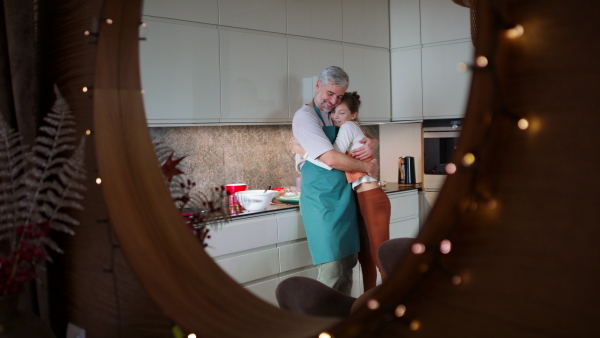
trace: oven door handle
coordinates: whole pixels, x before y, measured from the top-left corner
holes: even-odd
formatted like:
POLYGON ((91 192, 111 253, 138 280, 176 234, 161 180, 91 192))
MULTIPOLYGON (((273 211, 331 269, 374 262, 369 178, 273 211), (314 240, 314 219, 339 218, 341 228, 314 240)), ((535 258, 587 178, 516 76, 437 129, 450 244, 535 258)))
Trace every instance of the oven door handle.
POLYGON ((455 138, 459 137, 460 133, 461 132, 455 131, 449 131, 445 132, 423 132, 423 138, 455 138))

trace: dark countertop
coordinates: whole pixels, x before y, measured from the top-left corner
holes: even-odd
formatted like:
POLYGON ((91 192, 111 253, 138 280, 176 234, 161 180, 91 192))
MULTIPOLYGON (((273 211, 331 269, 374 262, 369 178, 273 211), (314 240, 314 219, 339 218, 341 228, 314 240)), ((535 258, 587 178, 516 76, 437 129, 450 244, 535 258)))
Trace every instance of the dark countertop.
MULTIPOLYGON (((231 218, 235 219, 254 216, 258 216, 275 212, 280 211, 293 209, 297 209, 300 207, 298 205, 281 203, 271 203, 265 210, 257 211, 249 211, 245 210, 240 212, 230 211, 231 218)), ((397 182, 387 182, 383 189, 387 194, 406 191, 415 190, 422 190, 422 186, 420 183, 411 185, 398 185, 397 182)))

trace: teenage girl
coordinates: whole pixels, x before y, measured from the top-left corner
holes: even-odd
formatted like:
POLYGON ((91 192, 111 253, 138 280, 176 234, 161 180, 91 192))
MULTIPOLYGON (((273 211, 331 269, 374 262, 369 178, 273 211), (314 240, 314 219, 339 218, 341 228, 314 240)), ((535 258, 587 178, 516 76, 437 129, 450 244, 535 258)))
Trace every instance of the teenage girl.
MULTIPOLYGON (((379 270, 384 282, 387 276, 383 274, 377 258, 377 250, 380 244, 389 239, 389 227, 391 208, 388 196, 379 185, 377 179, 360 172, 346 172, 347 178, 357 195, 360 211, 364 222, 359 222, 359 227, 361 243, 361 249, 358 255, 363 277, 364 292, 376 286, 377 275, 376 266, 379 270)), ((338 151, 350 154, 352 150, 363 145, 359 141, 365 138, 365 134, 355 121, 358 116, 360 104, 360 96, 355 92, 346 92, 338 106, 329 114, 334 124, 340 128, 333 147, 338 151)), ((327 169, 332 169, 317 159, 311 158, 310 154, 306 154, 303 148, 296 142, 292 147, 293 151, 299 154, 304 154, 304 158, 313 163, 327 169)), ((372 158, 365 160, 370 162, 372 158)))

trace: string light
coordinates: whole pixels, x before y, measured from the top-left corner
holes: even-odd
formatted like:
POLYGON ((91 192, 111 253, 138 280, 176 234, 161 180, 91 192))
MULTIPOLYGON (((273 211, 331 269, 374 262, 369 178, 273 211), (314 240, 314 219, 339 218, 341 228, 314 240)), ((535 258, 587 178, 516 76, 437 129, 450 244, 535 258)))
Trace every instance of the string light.
POLYGON ((496 209, 498 204, 496 200, 495 199, 491 199, 487 201, 487 204, 486 204, 489 209, 492 210, 496 209))
POLYGON ((449 163, 445 166, 445 170, 447 174, 454 174, 456 172, 457 168, 455 164, 453 163, 449 163))
POLYGON ((484 56, 478 56, 475 62, 477 66, 481 68, 485 68, 488 64, 489 63, 488 59, 484 56))
POLYGON ((196 338, 196 335, 193 333, 189 333, 191 334, 188 334, 187 338, 196 338))
POLYGON ((425 252, 426 248, 424 244, 420 243, 416 243, 412 245, 411 249, 414 254, 421 254, 425 252))
POLYGON ((97 185, 101 184, 102 181, 101 178, 96 178, 96 184, 99 184, 97 185))
POLYGON ((332 337, 329 333, 325 332, 321 332, 323 333, 320 333, 318 337, 321 338, 332 338, 332 337))
POLYGON ((462 162, 463 166, 468 167, 472 165, 475 161, 475 155, 472 153, 466 153, 462 158, 461 164, 462 162))
POLYGON ((505 34, 507 38, 512 39, 514 39, 520 37, 524 34, 524 29, 522 25, 518 24, 513 27, 507 30, 505 34))
POLYGON ((90 31, 88 30, 87 29, 84 33, 85 36, 89 36, 90 35, 90 31))
POLYGON ((113 20, 109 18, 107 20, 106 18, 106 22, 109 26, 110 25, 113 23, 113 20))
POLYGON ((141 92, 141 94, 144 94, 145 92, 146 91, 142 89, 141 92))
POLYGON ((421 325, 420 321, 416 320, 412 320, 409 327, 410 327, 410 330, 415 331, 419 330, 421 326, 421 325))
POLYGON ((404 315, 406 311, 406 306, 402 304, 401 304, 397 306, 394 311, 395 316, 400 318, 400 317, 404 316, 404 315))
POLYGON ((443 254, 447 254, 451 251, 452 245, 450 241, 446 239, 445 239, 441 241, 440 246, 440 252, 443 254))
POLYGON ((92 131, 88 129, 88 130, 85 131, 85 134, 89 136, 90 134, 91 136, 92 131))
POLYGON ((377 310, 380 306, 380 302, 375 299, 369 299, 367 303, 367 307, 372 310, 377 310))
POLYGON ((87 88, 89 87, 85 86, 82 88, 82 92, 85 93, 87 93, 89 89, 87 88))
POLYGON ((527 119, 523 118, 522 118, 518 120, 517 124, 519 129, 523 130, 527 130, 529 127, 529 121, 527 119))
POLYGON ((451 283, 456 286, 460 285, 462 282, 462 278, 460 276, 456 275, 451 278, 451 283))
POLYGON ((469 67, 468 66, 466 63, 462 62, 461 62, 456 65, 456 70, 461 73, 463 73, 467 71, 469 67))

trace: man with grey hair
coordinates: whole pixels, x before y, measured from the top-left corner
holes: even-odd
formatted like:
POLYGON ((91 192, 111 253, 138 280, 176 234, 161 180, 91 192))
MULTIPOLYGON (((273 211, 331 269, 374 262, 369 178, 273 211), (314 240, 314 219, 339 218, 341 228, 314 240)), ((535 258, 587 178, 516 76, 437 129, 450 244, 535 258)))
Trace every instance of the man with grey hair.
POLYGON ((315 85, 315 93, 312 102, 303 106, 295 113, 292 125, 294 138, 291 142, 298 142, 312 156, 327 164, 333 170, 327 170, 308 161, 299 154, 296 154, 296 169, 302 173, 302 182, 300 202, 300 209, 313 262, 318 268, 318 281, 350 296, 352 285, 352 269, 357 263, 357 253, 360 249, 355 197, 350 185, 347 181, 344 171, 356 171, 365 172, 373 177, 377 177, 379 166, 376 160, 369 162, 359 160, 372 156, 378 146, 377 140, 365 138, 365 145, 355 152, 356 159, 335 150, 333 146, 337 131, 328 114, 339 104, 349 84, 348 74, 342 69, 331 65, 322 71, 315 85))

